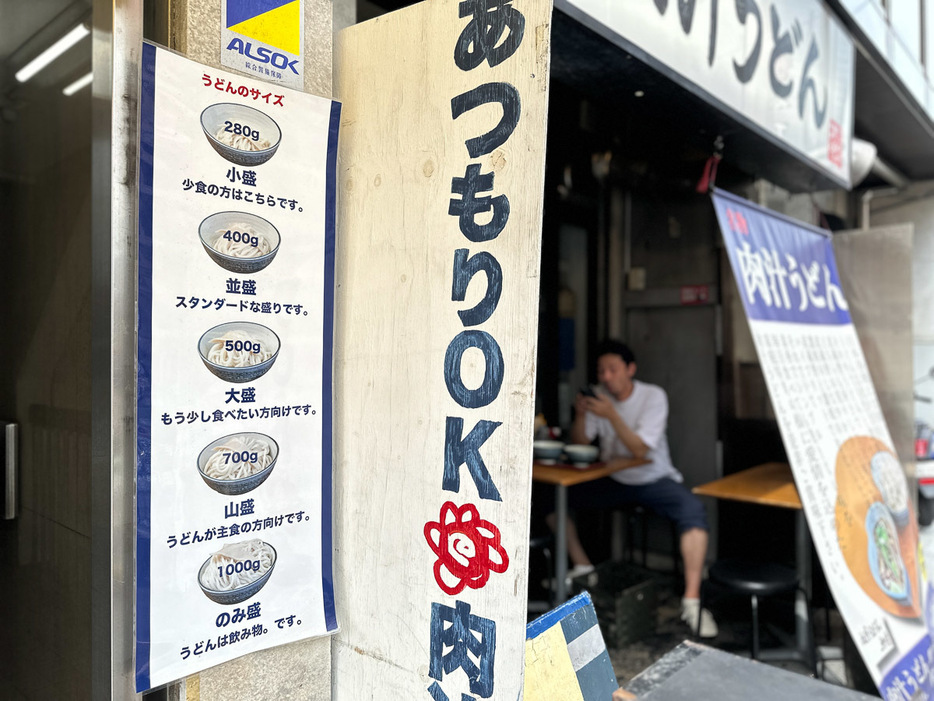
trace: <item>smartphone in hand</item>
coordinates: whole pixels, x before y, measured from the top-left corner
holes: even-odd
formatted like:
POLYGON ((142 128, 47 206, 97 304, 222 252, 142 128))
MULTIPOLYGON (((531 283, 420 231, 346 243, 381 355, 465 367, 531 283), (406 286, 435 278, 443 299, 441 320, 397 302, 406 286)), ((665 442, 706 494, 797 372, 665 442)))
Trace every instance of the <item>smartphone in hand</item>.
POLYGON ((580 392, 583 396, 591 398, 598 398, 592 387, 588 386, 584 386, 580 388, 580 392))

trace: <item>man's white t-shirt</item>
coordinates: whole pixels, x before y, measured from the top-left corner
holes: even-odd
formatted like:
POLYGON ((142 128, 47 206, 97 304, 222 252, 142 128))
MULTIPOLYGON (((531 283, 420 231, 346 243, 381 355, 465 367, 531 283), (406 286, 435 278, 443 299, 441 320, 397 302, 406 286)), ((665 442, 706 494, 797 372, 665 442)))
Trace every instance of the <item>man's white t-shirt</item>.
MULTIPOLYGON (((666 392, 660 387, 634 380, 632 394, 622 402, 609 397, 620 417, 641 439, 650 449, 646 456, 650 463, 643 466, 617 471, 610 476, 621 484, 640 485, 651 483, 666 477, 678 482, 683 482, 682 474, 672 465, 666 433, 668 410, 668 402, 666 392)), ((610 420, 588 413, 585 420, 585 429, 588 440, 600 437, 601 461, 622 457, 634 457, 618 436, 610 420)))

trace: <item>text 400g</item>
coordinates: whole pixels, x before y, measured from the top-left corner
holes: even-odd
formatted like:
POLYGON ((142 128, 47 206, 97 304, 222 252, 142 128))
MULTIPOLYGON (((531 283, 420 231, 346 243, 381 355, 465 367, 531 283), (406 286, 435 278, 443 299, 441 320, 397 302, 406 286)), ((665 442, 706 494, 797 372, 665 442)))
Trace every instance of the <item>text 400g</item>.
POLYGON ((231 241, 234 243, 243 243, 255 247, 259 247, 259 238, 255 235, 239 231, 229 230, 221 237, 226 240, 231 241))

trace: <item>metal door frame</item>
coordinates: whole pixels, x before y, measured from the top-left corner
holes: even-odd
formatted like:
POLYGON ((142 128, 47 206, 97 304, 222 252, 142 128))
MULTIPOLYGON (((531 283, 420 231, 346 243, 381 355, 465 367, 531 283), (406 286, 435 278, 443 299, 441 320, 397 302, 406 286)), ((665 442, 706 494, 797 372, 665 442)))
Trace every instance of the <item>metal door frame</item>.
POLYGON ((136 699, 134 667, 135 485, 136 212, 139 71, 143 28, 143 0, 94 0, 92 38, 93 63, 91 208, 92 224, 92 282, 91 581, 91 692, 94 699, 136 699))

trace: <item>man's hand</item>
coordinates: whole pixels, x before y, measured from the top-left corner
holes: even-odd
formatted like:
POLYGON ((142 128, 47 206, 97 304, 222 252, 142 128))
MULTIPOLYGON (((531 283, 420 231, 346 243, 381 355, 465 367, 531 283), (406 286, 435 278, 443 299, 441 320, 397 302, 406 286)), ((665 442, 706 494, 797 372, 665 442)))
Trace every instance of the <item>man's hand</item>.
POLYGON ((625 690, 621 688, 612 693, 612 701, 626 701, 635 700, 637 697, 625 690))
MULTIPOLYGON (((600 417, 607 419, 611 419, 616 413, 613 403, 607 396, 600 394, 596 398, 584 397, 584 408, 588 411, 600 417)), ((578 395, 581 397, 584 395, 578 395)))
POLYGON ((577 393, 575 400, 575 415, 570 434, 571 442, 578 444, 586 444, 590 442, 586 432, 587 397, 581 393, 577 393))

